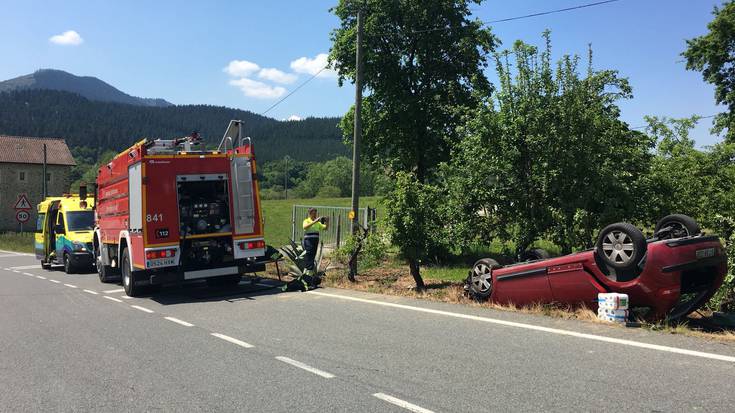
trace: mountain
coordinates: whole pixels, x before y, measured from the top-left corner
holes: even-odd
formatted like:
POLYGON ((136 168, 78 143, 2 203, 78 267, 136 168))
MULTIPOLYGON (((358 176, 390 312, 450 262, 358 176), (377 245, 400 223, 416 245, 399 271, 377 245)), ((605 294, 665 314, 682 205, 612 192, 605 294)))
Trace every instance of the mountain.
POLYGON ((41 69, 31 74, 0 82, 0 93, 31 89, 45 89, 69 92, 78 94, 90 100, 105 102, 112 102, 151 107, 160 107, 173 106, 170 102, 160 99, 142 98, 129 95, 119 90, 98 78, 85 76, 77 76, 64 71, 51 69, 41 69))
POLYGON ((63 91, 28 88, 21 88, 0 94, 0 134, 45 137, 60 137, 66 139, 76 156, 83 153, 93 158, 108 150, 120 151, 143 138, 169 138, 186 136, 195 130, 203 137, 208 147, 218 146, 230 119, 243 119, 245 136, 251 136, 257 158, 261 160, 281 159, 287 155, 293 159, 307 161, 322 161, 349 154, 349 150, 342 140, 342 134, 338 126, 339 118, 308 118, 297 121, 281 121, 246 111, 219 106, 203 105, 184 105, 146 106, 91 100, 78 94, 63 91))

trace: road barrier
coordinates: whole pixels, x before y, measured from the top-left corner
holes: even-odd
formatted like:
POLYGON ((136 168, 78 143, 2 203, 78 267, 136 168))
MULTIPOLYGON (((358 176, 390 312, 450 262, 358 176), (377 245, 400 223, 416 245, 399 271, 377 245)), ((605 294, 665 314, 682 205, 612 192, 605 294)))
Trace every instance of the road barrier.
MULTIPOLYGON (((320 241, 328 248, 339 248, 350 237, 351 231, 351 222, 348 216, 351 208, 345 207, 321 206, 311 205, 294 205, 292 209, 292 230, 291 239, 300 244, 304 231, 302 225, 303 221, 308 215, 309 208, 316 208, 319 216, 328 217, 330 223, 328 229, 321 232, 320 241)), ((358 209, 358 222, 363 226, 373 230, 376 218, 376 209, 368 207, 358 209)))

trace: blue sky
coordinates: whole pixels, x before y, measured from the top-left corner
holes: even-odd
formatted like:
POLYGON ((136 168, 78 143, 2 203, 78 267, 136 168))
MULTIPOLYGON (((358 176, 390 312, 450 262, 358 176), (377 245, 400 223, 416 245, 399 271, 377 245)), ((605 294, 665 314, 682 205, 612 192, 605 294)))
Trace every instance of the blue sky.
MULTIPOLYGON (((329 32, 339 23, 328 11, 337 0, 281 1, 82 1, 74 0, 48 2, 0 0, 2 28, 0 79, 7 79, 32 72, 39 68, 57 68, 79 75, 96 76, 129 94, 145 97, 160 97, 177 104, 203 103, 241 108, 260 113, 309 77, 319 62, 318 55, 329 51, 329 32)), ((643 115, 688 116, 692 114, 709 115, 718 112, 713 100, 713 88, 702 81, 699 73, 686 71, 680 55, 685 46, 684 40, 705 33, 713 7, 721 1, 701 0, 622 0, 615 3, 569 12, 495 24, 492 29, 508 48, 517 39, 540 45, 542 30, 552 29, 554 53, 557 57, 564 53, 585 55, 588 42, 593 44, 596 68, 615 69, 631 81, 635 98, 621 103, 624 119, 633 126, 643 125, 643 115)), ((267 114, 276 118, 343 115, 355 95, 351 86, 338 88, 334 77, 325 72, 267 114)), ((472 10, 481 20, 492 20, 589 3, 593 0, 525 0, 511 1, 489 0, 472 10)), ((710 119, 704 119, 694 136, 700 147, 721 140, 709 134, 710 119)))

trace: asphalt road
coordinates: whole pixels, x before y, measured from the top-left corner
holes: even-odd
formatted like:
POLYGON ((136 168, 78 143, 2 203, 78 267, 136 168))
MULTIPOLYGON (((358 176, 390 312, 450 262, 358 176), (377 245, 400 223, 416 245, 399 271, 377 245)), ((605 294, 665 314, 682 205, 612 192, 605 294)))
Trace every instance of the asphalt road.
POLYGON ((153 296, 129 299, 116 284, 100 284, 95 273, 67 275, 60 271, 43 271, 33 257, 0 251, 0 411, 188 411, 381 412, 593 411, 735 411, 735 345, 651 332, 454 305, 328 289, 307 293, 281 293, 267 284, 253 285, 243 282, 234 290, 214 290, 200 284, 169 288, 153 296))

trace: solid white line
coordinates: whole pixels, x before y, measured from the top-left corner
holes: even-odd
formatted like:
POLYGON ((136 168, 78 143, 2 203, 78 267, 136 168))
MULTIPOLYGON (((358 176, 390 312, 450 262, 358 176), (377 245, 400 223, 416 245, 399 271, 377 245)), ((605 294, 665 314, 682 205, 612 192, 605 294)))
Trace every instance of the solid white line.
POLYGON ((211 333, 212 336, 222 339, 229 342, 240 346, 246 348, 253 348, 254 346, 250 344, 234 338, 218 333, 211 333))
POLYGON ((403 408, 416 413, 435 413, 432 411, 418 406, 394 397, 383 393, 376 393, 372 395, 377 398, 387 402, 403 408))
POLYGON ((23 253, 12 251, 4 250, 0 250, 0 254, 1 253, 11 254, 8 256, 34 256, 34 254, 27 253, 23 253))
POLYGON ((281 356, 277 356, 276 359, 299 368, 328 379, 336 377, 333 374, 314 368, 303 363, 286 357, 281 356))
POLYGON ((17 254, 6 254, 4 255, 0 255, 0 258, 5 258, 16 257, 16 259, 19 255, 17 254))
POLYGON ((459 318, 537 331, 598 341, 666 352, 735 363, 735 357, 678 348, 609 337, 553 328, 503 320, 452 312, 392 303, 347 296, 315 291, 311 291, 306 294, 310 294, 366 303, 413 311, 459 318))
POLYGON ((131 305, 131 307, 147 313, 154 313, 154 311, 147 309, 147 308, 135 305, 131 305))
POLYGON ((120 300, 116 298, 108 296, 103 296, 103 298, 110 300, 115 302, 122 303, 122 300, 120 300))
POLYGON ((20 266, 10 267, 10 269, 20 270, 24 270, 41 268, 39 264, 33 264, 35 265, 30 265, 20 266))
POLYGON ((45 280, 48 278, 38 275, 34 276, 39 279, 45 280))
POLYGON ((122 292, 125 290, 121 288, 120 289, 106 290, 102 292, 107 294, 111 293, 115 293, 122 292))
POLYGON ((70 288, 72 288, 76 289, 77 287, 77 286, 70 284, 63 284, 66 286, 70 288))
POLYGON ((90 294, 97 295, 99 294, 95 291, 90 290, 86 289, 82 290, 90 294))
POLYGON ((58 284, 60 283, 60 281, 52 279, 49 279, 50 282, 58 284))
POLYGON ((185 321, 171 317, 164 317, 165 319, 181 325, 183 326, 190 327, 194 326, 194 325, 185 321))

